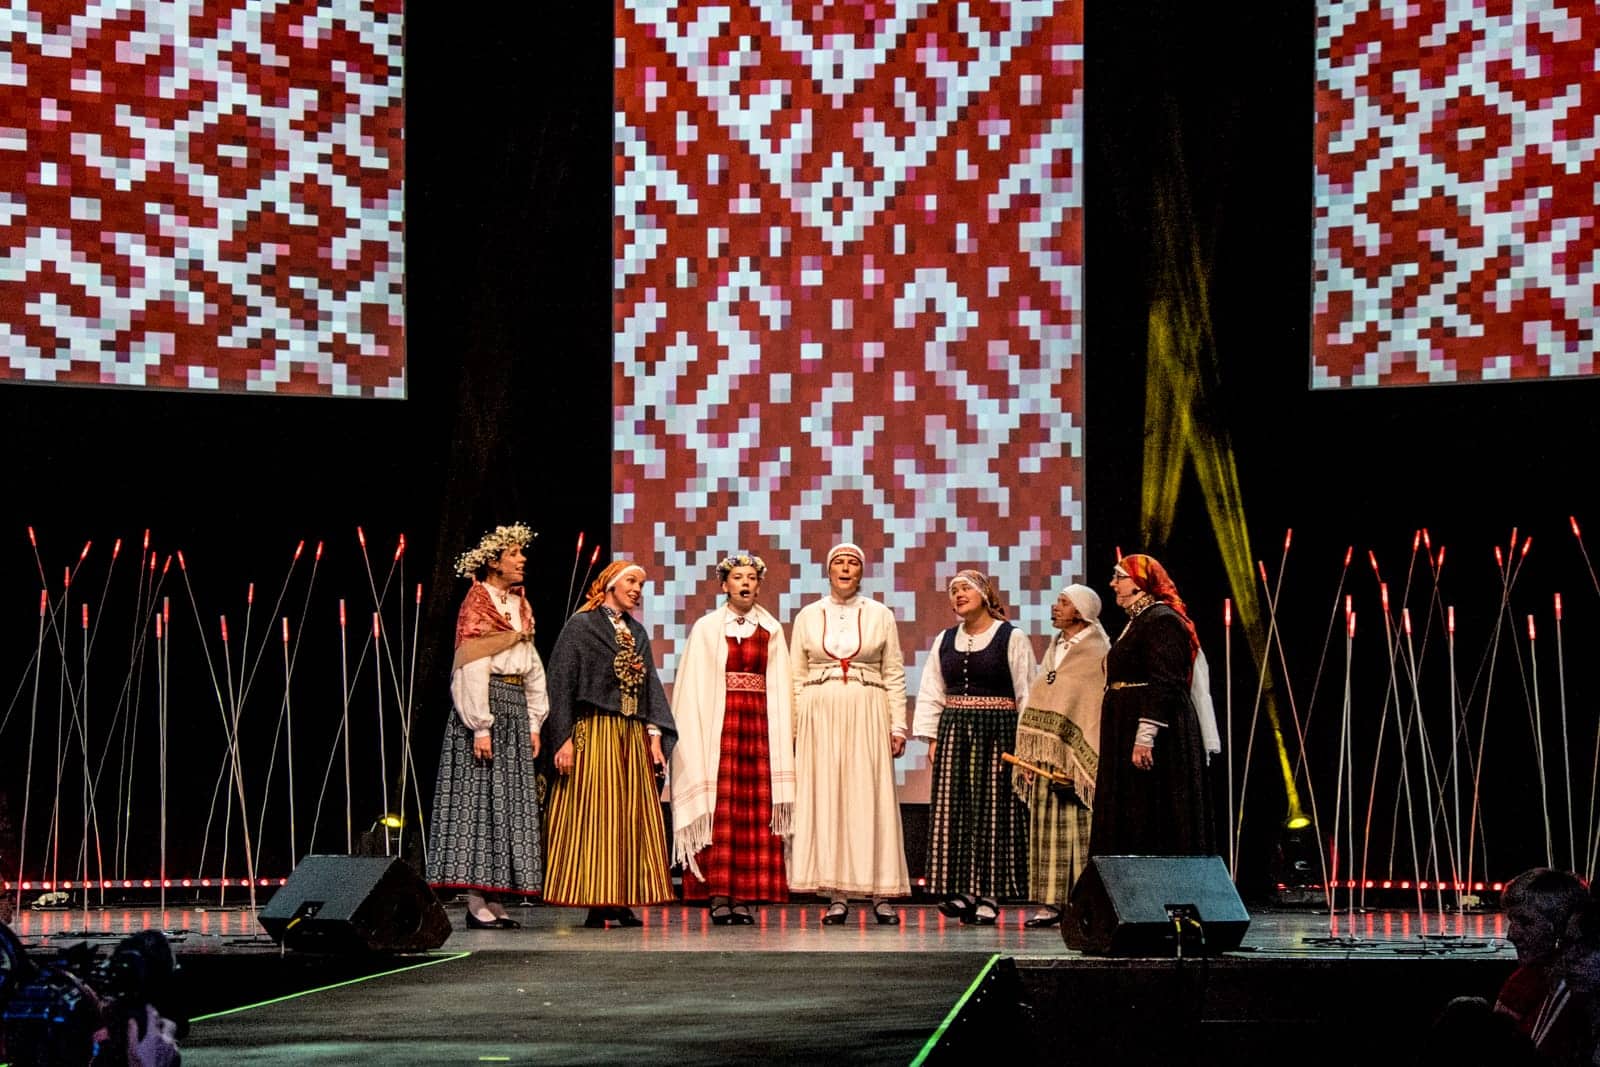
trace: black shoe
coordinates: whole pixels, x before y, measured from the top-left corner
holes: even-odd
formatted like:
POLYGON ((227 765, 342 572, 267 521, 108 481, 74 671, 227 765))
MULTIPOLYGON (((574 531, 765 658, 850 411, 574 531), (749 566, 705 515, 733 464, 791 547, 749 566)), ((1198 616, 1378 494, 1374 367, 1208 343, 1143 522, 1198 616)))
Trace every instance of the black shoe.
POLYGON ((732 924, 736 921, 736 917, 732 909, 726 904, 719 904, 709 908, 709 918, 714 925, 723 926, 732 924))
POLYGON ((881 901, 874 904, 873 912, 875 920, 878 924, 897 926, 901 924, 901 918, 897 910, 886 902, 881 901))
POLYGON ((611 909, 599 908, 590 908, 584 921, 583 926, 590 929, 604 929, 607 925, 607 918, 611 909))
POLYGON ((466 926, 470 929, 513 929, 520 928, 520 923, 507 917, 498 917, 487 921, 479 919, 469 911, 466 915, 466 926))
POLYGON ((958 895, 947 898, 939 903, 937 907, 941 914, 947 917, 967 921, 975 905, 975 900, 958 895))
POLYGON ((1057 926, 1062 922, 1062 911, 1058 908, 1050 908, 1048 913, 1037 914, 1024 921, 1025 928, 1043 928, 1057 926))
POLYGON ((847 919, 849 907, 848 902, 838 901, 830 904, 822 914, 821 921, 824 925, 842 925, 847 919))
POLYGON ((755 920, 747 905, 743 904, 737 904, 732 907, 731 912, 731 922, 736 925, 753 925, 755 920))
POLYGON ((629 907, 615 907, 610 909, 607 918, 618 925, 624 927, 642 927, 643 921, 629 907))
POLYGON ((987 926, 996 925, 998 917, 998 906, 996 902, 984 899, 979 899, 968 914, 961 919, 963 923, 972 925, 987 926))

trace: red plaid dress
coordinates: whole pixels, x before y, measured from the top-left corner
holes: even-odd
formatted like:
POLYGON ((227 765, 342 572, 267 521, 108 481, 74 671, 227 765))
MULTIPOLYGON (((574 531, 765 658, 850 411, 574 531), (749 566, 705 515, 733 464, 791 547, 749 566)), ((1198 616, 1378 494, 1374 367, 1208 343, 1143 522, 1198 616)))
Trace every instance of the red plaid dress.
POLYGON ((705 882, 685 871, 685 895, 689 897, 725 896, 737 901, 785 902, 788 898, 782 839, 771 832, 771 781, 765 687, 769 632, 756 626, 754 635, 742 640, 728 637, 726 706, 721 733, 712 844, 697 855, 696 862, 705 875, 705 882))

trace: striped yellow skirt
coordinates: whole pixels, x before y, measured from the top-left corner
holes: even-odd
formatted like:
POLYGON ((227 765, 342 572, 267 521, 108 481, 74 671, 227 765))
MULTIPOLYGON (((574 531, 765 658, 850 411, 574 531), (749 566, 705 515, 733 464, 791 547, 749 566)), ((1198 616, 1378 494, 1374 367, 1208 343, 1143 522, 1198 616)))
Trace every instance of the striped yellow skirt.
POLYGON ((547 800, 547 846, 544 898, 548 904, 595 907, 644 905, 671 900, 660 792, 650 760, 645 723, 613 714, 593 714, 578 718, 573 732, 574 762, 571 773, 557 776, 547 800))

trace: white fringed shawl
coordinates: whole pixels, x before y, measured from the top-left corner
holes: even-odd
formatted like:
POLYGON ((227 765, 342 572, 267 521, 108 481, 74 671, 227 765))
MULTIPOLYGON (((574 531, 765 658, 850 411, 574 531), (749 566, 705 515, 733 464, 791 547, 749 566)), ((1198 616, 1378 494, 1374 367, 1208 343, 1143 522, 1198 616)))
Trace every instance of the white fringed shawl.
MULTIPOLYGON (((727 648, 725 627, 732 613, 725 604, 700 619, 692 629, 678 667, 672 695, 672 712, 679 734, 671 766, 674 862, 686 865, 697 877, 702 877, 694 856, 712 843, 722 725, 725 712, 727 648)), ((748 617, 769 633, 765 681, 772 802, 772 833, 788 838, 796 786, 792 718, 792 687, 788 649, 781 626, 771 614, 757 604, 748 617)))

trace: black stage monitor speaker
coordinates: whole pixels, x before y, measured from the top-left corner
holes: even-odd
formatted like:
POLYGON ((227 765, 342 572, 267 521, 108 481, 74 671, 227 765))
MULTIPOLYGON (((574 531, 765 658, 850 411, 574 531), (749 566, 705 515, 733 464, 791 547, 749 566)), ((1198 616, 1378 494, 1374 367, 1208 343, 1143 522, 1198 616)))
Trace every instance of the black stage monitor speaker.
POLYGON ((335 855, 312 855, 305 857, 287 881, 259 913, 260 922, 274 941, 297 950, 331 953, 398 951, 423 951, 438 948, 450 936, 451 924, 437 896, 409 865, 396 858, 335 855))
POLYGON ((1221 859, 1215 856, 1096 856, 1091 861, 1073 889, 1061 927, 1067 947, 1086 953, 1104 955, 1168 956, 1213 954, 1237 948, 1249 925, 1249 917, 1221 859))

